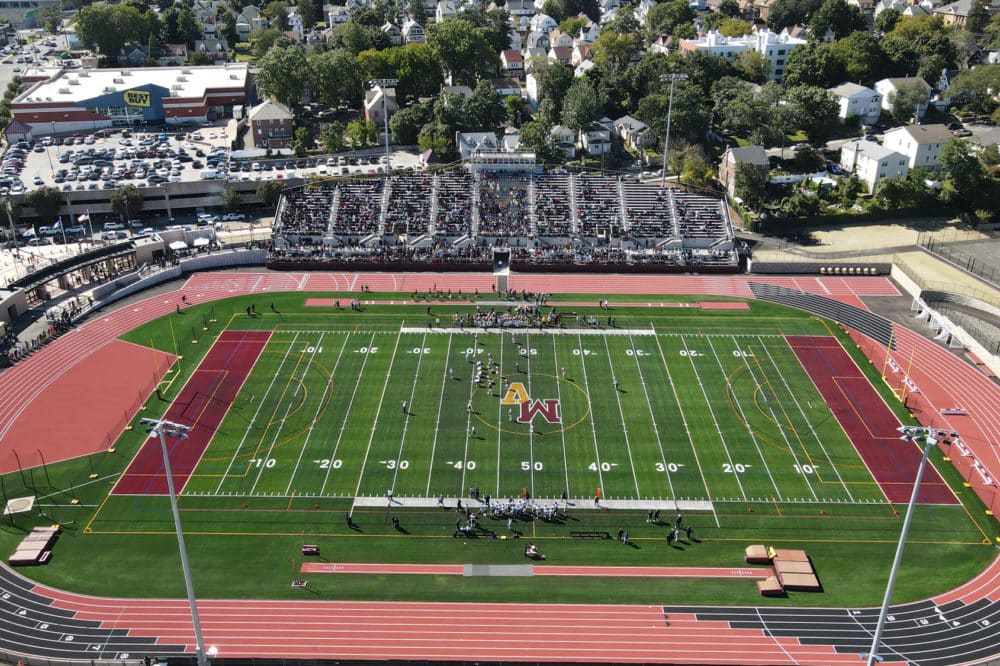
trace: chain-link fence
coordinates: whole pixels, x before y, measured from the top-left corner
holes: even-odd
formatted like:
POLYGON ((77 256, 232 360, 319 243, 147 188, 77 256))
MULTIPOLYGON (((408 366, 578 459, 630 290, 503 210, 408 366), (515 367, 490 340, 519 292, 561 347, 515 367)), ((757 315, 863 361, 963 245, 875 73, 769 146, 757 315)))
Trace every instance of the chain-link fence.
POLYGON ((1000 288, 1000 270, 995 261, 978 258, 962 251, 970 243, 979 243, 993 241, 992 236, 976 231, 950 230, 946 232, 922 232, 918 237, 918 246, 947 261, 959 268, 982 279, 992 285, 1000 288))

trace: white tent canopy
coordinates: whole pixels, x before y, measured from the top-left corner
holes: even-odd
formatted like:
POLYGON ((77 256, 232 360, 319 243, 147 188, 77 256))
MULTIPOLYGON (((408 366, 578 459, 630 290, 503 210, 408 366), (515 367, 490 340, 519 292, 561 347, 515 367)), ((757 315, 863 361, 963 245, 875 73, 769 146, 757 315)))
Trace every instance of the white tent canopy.
POLYGON ((206 246, 210 244, 210 239, 206 237, 201 237, 194 239, 193 244, 192 242, 193 247, 202 247, 206 246))
POLYGON ((186 242, 178 240, 179 241, 174 241, 169 244, 169 249, 176 251, 185 250, 189 248, 186 242))

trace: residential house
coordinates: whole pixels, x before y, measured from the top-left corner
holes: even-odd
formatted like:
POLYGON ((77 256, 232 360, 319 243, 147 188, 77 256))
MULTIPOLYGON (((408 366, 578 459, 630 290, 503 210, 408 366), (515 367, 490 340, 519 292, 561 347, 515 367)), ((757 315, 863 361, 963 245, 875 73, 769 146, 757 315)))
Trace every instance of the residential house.
POLYGON ((550 43, 548 35, 545 33, 537 31, 529 31, 526 36, 524 42, 525 46, 529 49, 536 48, 543 49, 543 51, 547 51, 550 47, 550 43))
POLYGON ((294 116, 288 107, 273 99, 269 99, 248 110, 247 121, 249 128, 247 136, 254 148, 263 149, 277 149, 287 147, 293 138, 294 128, 294 116))
POLYGON ((592 60, 591 50, 589 45, 585 44, 577 44, 572 48, 571 59, 571 64, 574 66, 579 66, 582 62, 592 60))
POLYGON ((847 0, 847 4, 858 8, 859 11, 866 17, 870 19, 873 17, 876 4, 876 0, 847 0))
POLYGON ((578 65, 574 69, 574 78, 579 78, 586 75, 586 74, 597 65, 591 60, 584 60, 578 65))
POLYGON ((828 90, 838 99, 840 111, 838 115, 842 122, 852 117, 857 119, 860 125, 872 125, 878 122, 882 110, 881 105, 882 99, 880 94, 869 88, 850 82, 845 82, 828 90))
POLYGON ((447 109, 449 97, 456 95, 460 95, 467 98, 472 96, 473 90, 469 85, 442 85, 440 88, 440 98, 447 109))
POLYGON ((220 65, 227 63, 227 47, 225 41, 221 39, 202 39, 195 41, 194 47, 194 51, 201 51, 207 54, 212 64, 220 65))
POLYGON ((935 168, 939 166, 941 150, 953 137, 950 131, 942 124, 929 124, 927 125, 913 125, 898 127, 885 132, 882 145, 886 148, 905 155, 910 169, 921 167, 935 168))
POLYGON ((558 27, 557 21, 551 17, 545 14, 539 13, 532 17, 529 23, 530 31, 535 32, 540 32, 546 35, 558 27))
POLYGON ((755 51, 762 55, 771 65, 769 77, 772 81, 782 82, 788 56, 794 49, 807 43, 807 40, 784 33, 780 34, 773 33, 766 28, 760 28, 751 35, 736 37, 727 37, 713 30, 695 39, 680 39, 679 44, 680 51, 702 51, 723 57, 730 62, 737 62, 745 52, 755 51))
POLYGON ((456 143, 462 160, 469 159, 479 152, 492 153, 499 152, 499 146, 496 135, 492 132, 468 132, 466 133, 456 133, 456 143))
POLYGON ((645 123, 631 116, 627 115, 614 120, 613 125, 615 132, 624 144, 634 149, 650 146, 654 144, 656 140, 655 132, 645 123))
POLYGON ((946 27, 952 27, 961 28, 965 26, 969 11, 972 5, 972 0, 958 0, 949 4, 938 7, 932 10, 932 15, 942 17, 943 22, 946 27))
POLYGON ((988 130, 980 134, 974 135, 967 139, 972 149, 978 152, 983 150, 991 146, 1000 146, 1000 128, 993 127, 988 130))
POLYGON ((351 10, 344 6, 332 6, 327 13, 327 22, 329 26, 334 26, 343 24, 349 22, 351 17, 351 10))
POLYGON ((399 108, 396 98, 395 89, 386 87, 366 90, 363 105, 364 112, 366 120, 372 121, 381 128, 384 124, 399 108))
POLYGON ((297 41, 302 41, 305 34, 305 28, 302 17, 298 12, 297 6, 287 7, 287 12, 288 28, 286 32, 294 32, 297 36, 297 41))
POLYGON ((573 130, 561 125, 554 125, 550 130, 550 136, 554 141, 558 149, 564 154, 566 159, 570 160, 574 158, 576 154, 576 134, 573 130))
POLYGON ((494 1, 488 8, 495 9, 504 9, 509 13, 511 26, 520 32, 529 26, 531 18, 538 12, 530 0, 507 0, 506 5, 498 5, 494 1))
POLYGON ((501 52, 500 57, 500 61, 501 65, 500 69, 502 74, 509 77, 523 78, 525 74, 524 60, 520 50, 509 49, 501 52))
POLYGON ((508 34, 510 41, 510 48, 515 50, 522 51, 524 42, 521 32, 516 30, 511 30, 508 34))
POLYGON ((608 12, 612 12, 622 6, 621 0, 599 0, 599 5, 602 14, 608 12))
POLYGON ((537 109, 540 101, 540 95, 539 82, 530 70, 526 77, 524 89, 524 96, 532 109, 537 109))
POLYGON ((408 18, 404 23, 401 29, 402 34, 404 39, 404 43, 408 44, 415 43, 426 43, 424 27, 422 26, 411 18, 408 18))
POLYGON ((574 40, 572 36, 556 28, 549 33, 549 42, 550 48, 555 47, 564 47, 573 48, 574 40))
POLYGON ((634 6, 634 16, 639 23, 644 26, 647 24, 647 19, 649 12, 657 3, 652 0, 641 0, 634 6))
POLYGON ((931 95, 931 88, 921 77, 903 77, 899 78, 886 78, 875 83, 875 89, 882 97, 882 110, 891 111, 895 95, 901 90, 915 87, 923 92, 923 100, 915 105, 914 114, 917 118, 922 118, 926 115, 931 95))
POLYGON ((728 147, 722 156, 719 167, 719 180, 724 186, 730 197, 736 197, 736 172, 740 164, 751 164, 766 175, 769 168, 768 156, 762 146, 747 146, 745 147, 728 147))
POLYGON ((489 80, 502 99, 511 96, 516 96, 520 97, 522 94, 522 89, 520 80, 512 77, 507 77, 503 78, 496 78, 489 80))
POLYGON ((567 66, 571 65, 573 49, 569 47, 551 47, 547 54, 547 58, 551 61, 567 66))
POLYGON ((168 44, 164 46, 163 55, 157 60, 160 67, 172 67, 179 66, 187 62, 189 55, 189 51, 186 44, 168 44))
POLYGON ((596 41, 600 34, 600 25, 588 19, 588 23, 584 25, 581 29, 580 35, 575 39, 575 43, 592 44, 596 41))
POLYGON ((118 56, 118 60, 120 64, 128 64, 139 67, 144 66, 148 55, 147 47, 140 45, 130 45, 121 49, 118 56))
POLYGON ((507 126, 504 130, 504 134, 501 141, 502 151, 508 153, 517 152, 520 148, 520 131, 517 127, 507 126))
POLYGON ((662 53, 668 55, 676 50, 676 39, 671 35, 661 35, 650 45, 649 50, 654 53, 662 53))
POLYGON ((845 171, 854 175, 861 181, 866 183, 868 193, 874 193, 882 180, 894 178, 905 178, 909 170, 908 162, 906 156, 890 148, 871 141, 853 141, 843 146, 841 150, 840 164, 845 171))
POLYGON ((877 17, 884 11, 888 9, 892 9, 898 12, 902 16, 914 16, 921 15, 925 16, 930 15, 930 11, 919 4, 911 4, 905 0, 876 0, 873 11, 873 16, 877 17))
POLYGON ((243 9, 236 17, 236 30, 238 38, 240 42, 249 42, 251 33, 255 31, 265 29, 267 25, 266 19, 260 13, 260 9, 253 5, 247 5, 243 9))
POLYGON ((394 46, 400 46, 403 42, 403 34, 399 27, 390 22, 386 22, 381 28, 381 31, 388 36, 390 43, 394 46))
POLYGON ((593 156, 611 153, 612 143, 612 121, 608 118, 603 118, 602 120, 595 123, 587 130, 581 133, 580 139, 581 147, 587 154, 593 156))
POLYGON ((439 23, 447 19, 456 17, 458 13, 455 3, 451 0, 440 0, 438 3, 434 14, 436 23, 439 23))

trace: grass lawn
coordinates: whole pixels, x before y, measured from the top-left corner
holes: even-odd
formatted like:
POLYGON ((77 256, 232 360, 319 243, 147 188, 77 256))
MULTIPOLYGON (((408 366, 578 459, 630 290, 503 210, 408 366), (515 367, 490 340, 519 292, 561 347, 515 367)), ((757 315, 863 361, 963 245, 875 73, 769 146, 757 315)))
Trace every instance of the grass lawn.
MULTIPOLYGON (((198 306, 141 326, 124 338, 183 356, 141 416, 164 415, 221 330, 267 330, 271 336, 185 487, 179 504, 199 597, 299 598, 288 583, 299 576, 300 544, 317 543, 328 562, 359 562, 522 564, 525 538, 547 554, 546 564, 743 567, 743 548, 753 542, 807 550, 825 590, 765 603, 804 605, 875 605, 881 598, 902 520, 885 497, 783 336, 831 336, 841 342, 899 418, 910 419, 867 361, 834 324, 772 304, 752 301, 748 310, 705 311, 695 305, 712 297, 669 297, 681 307, 647 308, 643 297, 614 297, 636 307, 558 309, 567 330, 484 332, 452 322, 475 311, 471 306, 433 305, 376 305, 357 313, 346 307, 350 294, 269 294, 278 312, 247 318, 244 310, 260 298, 242 297, 198 306), (468 496, 471 487, 505 505, 527 495, 542 508, 559 502, 558 516, 551 520, 481 516, 480 525, 504 538, 456 538, 456 497, 482 511, 468 496), (661 509, 663 523, 672 523, 679 507, 695 534, 672 549, 665 544, 666 526, 646 523, 648 509, 661 509), (570 531, 628 529, 634 548, 614 540, 574 541, 570 531), (303 306, 309 297, 341 298, 344 308, 303 306), (594 509, 596 488, 612 511, 594 509), (348 510, 359 529, 345 525, 348 510), (397 502, 387 509, 387 489, 397 502)), ((138 428, 124 432, 112 451, 3 477, 5 495, 37 494, 41 515, 19 514, 0 526, 0 544, 11 551, 31 526, 59 521, 66 526, 48 565, 25 572, 47 584, 96 595, 184 596, 169 504, 164 496, 108 494, 147 436, 138 428)), ((753 580, 619 579, 495 578, 490 585, 462 576, 312 575, 309 588, 324 598, 519 601, 760 604, 753 580)), ((996 524, 937 450, 931 460, 964 504, 918 506, 894 600, 912 600, 952 588, 970 578, 995 557, 996 524)), ((562 295, 552 300, 594 302, 593 296, 562 295)))

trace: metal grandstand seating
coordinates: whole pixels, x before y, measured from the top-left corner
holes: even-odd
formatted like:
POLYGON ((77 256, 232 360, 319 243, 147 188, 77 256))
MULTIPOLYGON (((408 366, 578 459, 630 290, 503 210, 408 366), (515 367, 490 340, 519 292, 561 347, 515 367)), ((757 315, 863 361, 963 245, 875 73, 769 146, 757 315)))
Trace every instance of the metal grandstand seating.
POLYGON ((749 281, 748 285, 757 299, 794 307, 828 318, 858 331, 881 344, 895 348, 895 343, 892 339, 892 322, 881 316, 855 306, 821 296, 779 286, 749 281))

